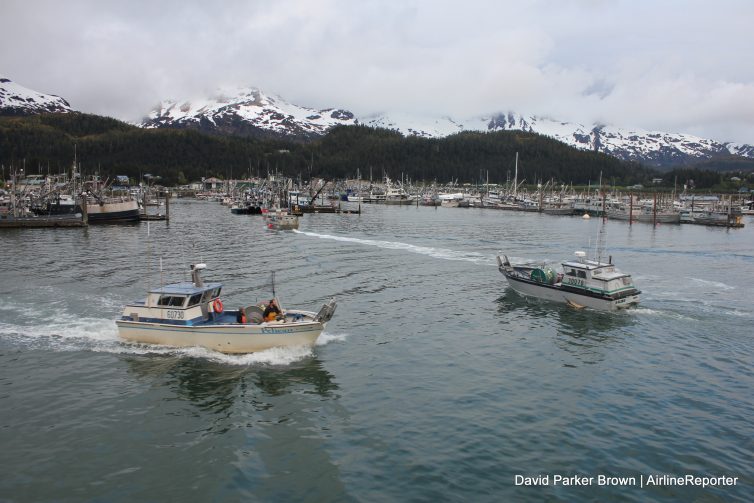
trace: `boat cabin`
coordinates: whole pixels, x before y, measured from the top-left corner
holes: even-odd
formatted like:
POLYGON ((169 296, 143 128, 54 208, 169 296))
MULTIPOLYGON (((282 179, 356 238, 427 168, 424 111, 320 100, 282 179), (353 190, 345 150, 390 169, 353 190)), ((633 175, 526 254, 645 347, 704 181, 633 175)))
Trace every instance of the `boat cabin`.
POLYGON ((587 290, 606 295, 612 295, 634 288, 631 276, 617 270, 611 262, 605 263, 585 259, 585 252, 576 252, 577 261, 562 262, 563 271, 561 282, 562 286, 587 290))
POLYGON ((196 287, 191 283, 179 283, 165 286, 159 289, 150 291, 145 303, 146 307, 172 308, 175 309, 187 309, 201 304, 208 303, 218 298, 223 285, 220 283, 210 283, 201 288, 196 287))
POLYGON ((219 298, 223 287, 222 283, 204 283, 201 278, 200 271, 205 268, 204 264, 192 265, 192 275, 193 281, 166 285, 148 292, 146 299, 127 304, 124 309, 122 316, 122 320, 191 325, 214 319, 222 312, 223 307, 219 298))

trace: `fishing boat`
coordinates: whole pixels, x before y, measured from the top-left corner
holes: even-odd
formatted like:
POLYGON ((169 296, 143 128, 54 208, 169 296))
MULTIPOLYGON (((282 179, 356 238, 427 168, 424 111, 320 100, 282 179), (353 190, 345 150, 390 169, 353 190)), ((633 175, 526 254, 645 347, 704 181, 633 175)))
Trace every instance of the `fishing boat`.
POLYGON ((632 208, 624 204, 621 204, 607 209, 607 215, 609 219, 626 220, 648 223, 667 223, 680 224, 680 213, 674 209, 670 208, 656 209, 647 205, 632 208))
POLYGON ((267 228, 277 230, 291 230, 298 229, 299 225, 299 216, 280 210, 267 212, 265 215, 265 219, 267 228))
POLYGON ((224 353, 249 353, 276 347, 312 346, 333 316, 337 304, 333 298, 323 305, 318 313, 294 309, 282 309, 274 321, 264 321, 262 306, 254 305, 245 308, 246 322, 240 322, 240 310, 225 310, 221 298, 223 283, 204 283, 200 272, 206 268, 206 264, 192 264, 191 269, 192 281, 166 285, 148 292, 146 299, 127 304, 121 316, 116 322, 121 338, 133 342, 185 347, 198 346, 224 353))
POLYGON ((88 219, 90 224, 101 223, 125 223, 138 222, 140 219, 138 201, 128 196, 117 196, 113 197, 99 197, 91 198, 87 206, 88 219))
POLYGON ((556 272, 546 264, 523 263, 512 265, 507 256, 497 257, 500 272, 505 276, 510 286, 517 292, 523 295, 536 297, 551 301, 565 303, 576 308, 590 307, 594 309, 610 311, 638 306, 640 291, 634 286, 631 275, 620 272, 612 263, 612 257, 607 263, 587 259, 584 251, 577 251, 575 260, 562 262, 562 272, 556 272))

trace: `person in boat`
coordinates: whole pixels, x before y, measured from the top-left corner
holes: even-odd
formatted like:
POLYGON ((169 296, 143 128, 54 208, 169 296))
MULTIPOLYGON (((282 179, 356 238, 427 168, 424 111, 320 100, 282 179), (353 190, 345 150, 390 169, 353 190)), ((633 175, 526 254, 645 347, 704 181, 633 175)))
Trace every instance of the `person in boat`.
POLYGON ((247 318, 245 308, 241 307, 240 307, 238 311, 237 317, 236 319, 237 323, 243 324, 247 323, 247 318))
POLYGON ((269 301, 269 303, 265 309, 263 315, 264 321, 272 321, 276 320, 279 315, 281 315, 281 311, 274 298, 269 301))

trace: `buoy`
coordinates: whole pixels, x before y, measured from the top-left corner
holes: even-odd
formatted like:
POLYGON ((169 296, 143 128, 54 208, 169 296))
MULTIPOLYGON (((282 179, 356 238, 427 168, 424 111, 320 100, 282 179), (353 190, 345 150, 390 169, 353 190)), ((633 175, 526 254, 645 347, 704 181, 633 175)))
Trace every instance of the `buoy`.
POLYGON ((586 219, 590 219, 590 215, 587 213, 586 213, 581 217, 586 220, 586 219))

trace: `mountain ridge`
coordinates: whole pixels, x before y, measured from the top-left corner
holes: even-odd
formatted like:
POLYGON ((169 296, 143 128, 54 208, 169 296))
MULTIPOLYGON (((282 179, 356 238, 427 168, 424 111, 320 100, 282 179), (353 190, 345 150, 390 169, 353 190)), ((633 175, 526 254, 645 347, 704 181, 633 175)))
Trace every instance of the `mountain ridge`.
POLYGON ((641 162, 654 167, 670 167, 713 159, 722 156, 739 156, 754 159, 754 146, 713 140, 689 134, 623 128, 602 124, 585 125, 538 116, 526 116, 512 112, 489 114, 461 120, 447 116, 439 117, 420 116, 401 113, 385 113, 357 117, 350 111, 338 108, 319 110, 295 105, 278 96, 266 94, 258 88, 237 88, 236 96, 223 90, 221 99, 203 99, 196 102, 171 100, 161 102, 140 124, 144 127, 185 127, 226 134, 269 136, 307 140, 322 136, 333 126, 358 124, 394 130, 406 136, 438 138, 465 131, 493 132, 517 130, 542 134, 579 149, 599 151, 623 160, 641 162))
POLYGON ((39 92, 29 89, 7 78, 0 75, 0 116, 20 116, 43 113, 67 113, 72 111, 69 103, 64 99, 58 96, 39 92))
MULTIPOLYGON (((639 162, 656 168, 668 168, 734 156, 754 160, 754 145, 722 142, 687 134, 622 128, 603 124, 586 125, 539 116, 527 116, 513 112, 495 113, 462 119, 445 116, 432 117, 396 112, 375 114, 358 117, 350 111, 342 108, 317 109, 293 104, 274 94, 268 94, 255 87, 229 87, 220 89, 210 97, 191 100, 163 100, 137 126, 149 129, 164 128, 195 129, 205 133, 310 142, 322 137, 333 127, 341 125, 364 125, 397 131, 406 136, 440 138, 466 131, 488 132, 503 131, 523 131, 541 134, 582 150, 598 151, 625 161, 639 162)), ((61 97, 30 90, 0 75, 0 115, 20 116, 44 113, 68 113, 73 111, 68 102, 61 97)))

